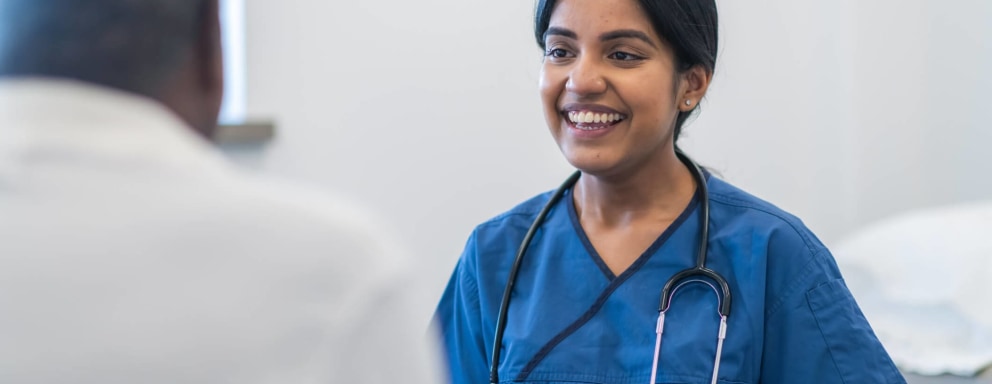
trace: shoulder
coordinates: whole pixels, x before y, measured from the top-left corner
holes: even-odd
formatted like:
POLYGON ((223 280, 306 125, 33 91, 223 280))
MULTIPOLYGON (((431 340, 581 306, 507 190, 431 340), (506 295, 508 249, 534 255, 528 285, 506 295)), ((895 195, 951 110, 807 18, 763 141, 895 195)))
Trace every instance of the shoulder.
MULTIPOLYGON (((356 283, 375 285, 403 273, 409 261, 396 239, 394 231, 359 201, 330 190, 273 178, 258 176, 233 170, 229 175, 217 177, 214 181, 188 186, 190 199, 175 199, 180 204, 202 206, 201 210, 176 217, 180 220, 196 220, 195 232, 212 231, 212 239, 185 242, 191 244, 210 243, 214 247, 238 252, 241 256, 235 259, 251 258, 258 263, 283 263, 280 268, 283 272, 344 279, 356 283)), ((197 235, 183 230, 184 235, 197 235)))
POLYGON ((715 222, 732 228, 739 233, 750 233, 756 235, 760 239, 766 239, 772 248, 796 250, 800 249, 811 256, 823 252, 826 248, 807 226, 796 216, 719 178, 711 177, 708 183, 709 189, 709 199, 711 203, 711 217, 715 222))
MULTIPOLYGON (((537 217, 553 195, 554 191, 548 191, 532 197, 510 209, 477 225, 473 230, 465 246, 461 259, 468 269, 482 268, 479 263, 485 264, 485 267, 499 269, 505 266, 504 264, 510 261, 516 253, 521 242, 537 217)), ((554 215, 553 211, 548 215, 554 215)))
POLYGON ((328 189, 321 189, 280 180, 250 177, 243 180, 247 188, 244 197, 250 200, 255 209, 269 217, 298 228, 304 233, 312 233, 306 227, 317 226, 314 234, 321 238, 333 238, 335 242, 355 243, 371 251, 376 250, 386 254, 395 254, 400 252, 395 241, 395 229, 388 226, 385 221, 364 203, 359 200, 328 189))
MULTIPOLYGON (((218 199, 228 199, 235 202, 214 212, 222 219, 214 224, 237 227, 240 231, 223 231, 226 240, 239 243, 232 262, 249 264, 260 269, 256 282, 270 285, 269 295, 278 298, 288 307, 303 301, 332 309, 325 314, 342 329, 360 333, 372 318, 386 309, 398 310, 407 302, 422 303, 427 301, 421 283, 416 276, 411 257, 394 235, 395 231, 359 200, 330 190, 272 178, 245 175, 231 184, 240 190, 218 195, 218 199)), ((287 308, 288 313, 296 313, 294 309, 287 308)))
POLYGON ((522 230, 524 231, 528 230, 534 220, 545 206, 553 195, 554 191, 547 191, 534 196, 517 205, 516 206, 485 221, 476 226, 473 232, 474 236, 504 233, 508 231, 514 232, 522 230))
POLYGON ((509 210, 502 213, 481 223, 478 227, 488 227, 504 225, 517 219, 523 219, 529 221, 537 216, 553 195, 554 191, 547 191, 532 197, 517 205, 509 210))
MULTIPOLYGON (((111 326, 124 320, 134 332, 145 333, 163 356, 180 356, 176 359, 134 360, 143 369, 175 373, 180 365, 159 363, 193 361, 199 356, 226 356, 231 364, 263 370, 285 356, 273 356, 273 345, 293 346, 292 361, 335 361, 328 346, 348 344, 348 335, 378 335, 368 319, 389 318, 381 314, 410 313, 391 304, 406 301, 411 287, 397 277, 409 275, 405 259, 396 249, 372 215, 351 200, 320 191, 232 173, 218 173, 200 177, 200 173, 161 171, 155 167, 95 180, 72 175, 70 188, 54 188, 56 183, 36 183, 35 188, 49 188, 37 196, 45 203, 11 212, 24 219, 46 224, 44 233, 24 229, 19 243, 0 244, 0 254, 8 254, 40 237, 59 240, 31 244, 32 255, 4 265, 7 274, 14 267, 30 274, 31 281, 44 283, 56 297, 71 297, 86 305, 53 305, 47 320, 34 330, 66 328, 63 319, 74 319, 70 328, 96 337, 122 335, 111 326), (106 286, 142 300, 117 300, 106 286), (113 301, 113 311, 91 310, 113 301), (316 336, 300 340, 299 329, 316 336), (187 354, 195 345, 197 354, 187 354), (49 261, 58 260, 56 269, 49 261)), ((50 335, 29 330, 19 330, 38 342, 35 349, 61 345, 50 335)), ((134 355, 128 343, 113 343, 102 356, 134 355)), ((414 336, 416 322, 407 321, 396 329, 414 336)), ((304 373, 310 367, 286 365, 285 369, 304 373)), ((0 227, 10 220, 0 214, 0 227)), ((373 344, 377 350, 388 342, 373 344)))
POLYGON ((830 252, 805 224, 797 217, 766 201, 752 195, 717 178, 711 178, 709 182, 711 207, 711 241, 722 242, 723 248, 734 249, 740 260, 760 269, 765 277, 764 282, 766 294, 766 314, 772 315, 792 300, 797 300, 804 293, 815 287, 842 277, 830 252))
POLYGON ((360 237, 367 236, 382 224, 380 219, 376 218, 372 211, 361 202, 349 196, 342 195, 332 190, 315 188, 285 181, 253 177, 245 177, 240 182, 245 189, 241 196, 254 205, 257 210, 278 210, 276 217, 286 221, 318 222, 326 228, 333 228, 346 234, 360 237))

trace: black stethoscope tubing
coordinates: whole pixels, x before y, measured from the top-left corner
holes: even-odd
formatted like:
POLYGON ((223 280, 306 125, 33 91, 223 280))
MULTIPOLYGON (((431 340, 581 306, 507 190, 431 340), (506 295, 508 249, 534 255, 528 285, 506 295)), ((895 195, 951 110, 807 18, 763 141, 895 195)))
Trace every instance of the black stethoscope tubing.
MULTIPOLYGON (((709 201, 707 184, 701 167, 680 151, 676 150, 677 157, 690 171, 695 180, 701 200, 700 225, 701 234, 695 266, 677 273, 668 280, 662 290, 659 312, 667 311, 672 297, 671 291, 679 282, 694 276, 703 276, 716 282, 720 287, 723 296, 718 309, 721 316, 729 317, 731 306, 731 293, 727 281, 718 273, 706 267, 707 249, 709 226, 709 201)), ((562 198, 566 191, 574 187, 581 175, 581 171, 576 171, 557 189, 535 219, 521 243, 509 274, 498 314, 490 371, 490 384, 499 384, 498 366, 500 361, 503 337, 507 322, 508 310, 512 293, 522 261, 534 236, 545 220, 549 212, 562 198)))

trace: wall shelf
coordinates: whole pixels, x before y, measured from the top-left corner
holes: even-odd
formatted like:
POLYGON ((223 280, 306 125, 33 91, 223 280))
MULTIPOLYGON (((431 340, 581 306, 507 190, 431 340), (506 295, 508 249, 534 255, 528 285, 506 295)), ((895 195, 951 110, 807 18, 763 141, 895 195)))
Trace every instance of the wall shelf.
POLYGON ((274 122, 268 121, 250 121, 236 124, 220 124, 212 137, 212 141, 218 145, 253 145, 264 144, 271 141, 276 136, 276 126, 274 122))

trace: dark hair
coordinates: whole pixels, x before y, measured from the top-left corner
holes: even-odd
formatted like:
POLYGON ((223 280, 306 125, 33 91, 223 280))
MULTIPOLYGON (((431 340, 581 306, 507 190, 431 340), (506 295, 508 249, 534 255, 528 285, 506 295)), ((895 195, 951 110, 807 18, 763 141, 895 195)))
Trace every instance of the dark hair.
MULTIPOLYGON (((637 0, 640 6, 647 16, 659 37, 669 44, 674 51, 676 66, 681 73, 697 66, 701 66, 711 73, 715 71, 718 43, 718 18, 715 0, 637 0)), ((545 50, 545 34, 549 27, 551 17, 557 0, 538 0, 535 18, 535 36, 539 46, 545 50)), ((676 120, 674 137, 677 142, 683 125, 694 110, 689 112, 680 112, 676 120)))
POLYGON ((198 28, 204 13, 204 0, 0 0, 0 76, 38 76, 70 78, 104 85, 151 96, 155 96, 174 73, 199 34, 198 28))

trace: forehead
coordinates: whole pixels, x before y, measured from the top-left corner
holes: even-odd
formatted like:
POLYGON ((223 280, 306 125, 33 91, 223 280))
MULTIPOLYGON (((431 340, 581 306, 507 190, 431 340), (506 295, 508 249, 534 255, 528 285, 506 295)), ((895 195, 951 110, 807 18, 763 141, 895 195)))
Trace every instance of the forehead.
POLYGON ((580 39, 589 38, 596 38, 600 33, 621 29, 638 30, 658 41, 658 38, 645 12, 636 0, 559 0, 556 4, 549 23, 549 27, 564 28, 576 32, 580 39))

